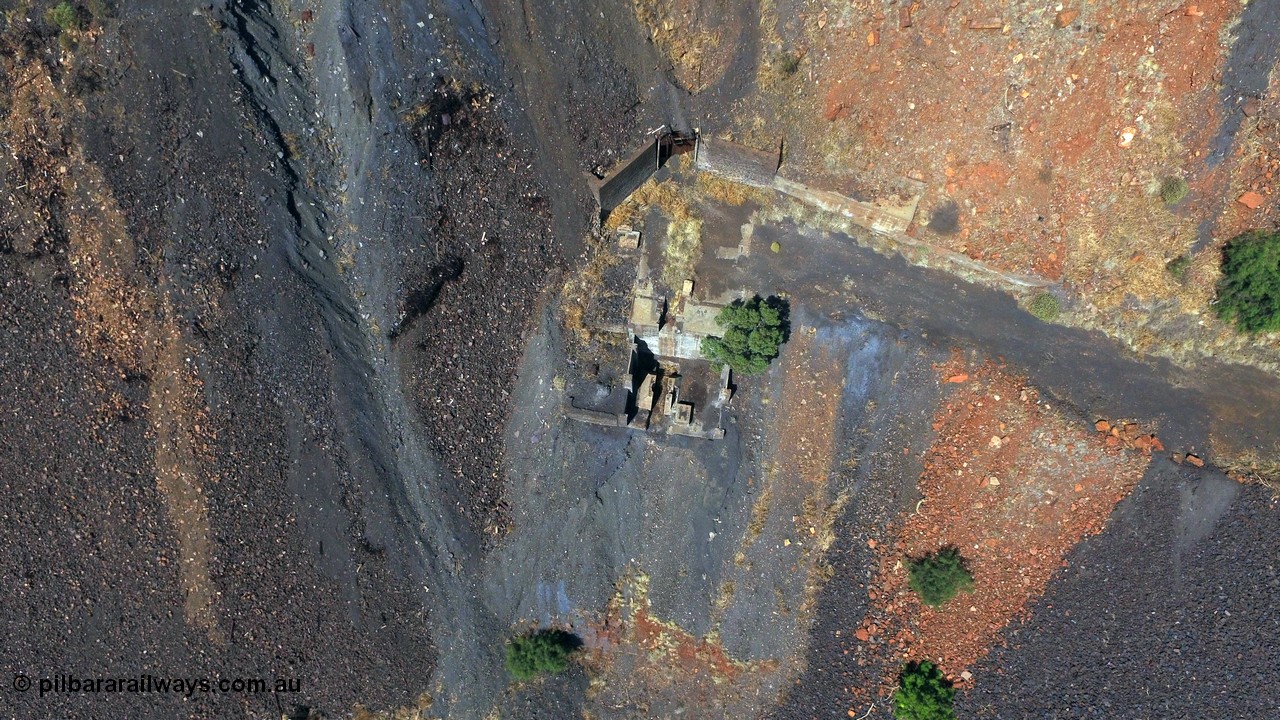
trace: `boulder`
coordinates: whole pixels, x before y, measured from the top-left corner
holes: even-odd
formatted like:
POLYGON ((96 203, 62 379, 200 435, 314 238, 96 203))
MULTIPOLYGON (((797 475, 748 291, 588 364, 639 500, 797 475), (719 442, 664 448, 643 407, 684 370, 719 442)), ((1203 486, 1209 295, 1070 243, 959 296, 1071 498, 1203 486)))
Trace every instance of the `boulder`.
POLYGON ((1059 29, 1063 29, 1067 27, 1079 17, 1081 11, 1074 9, 1064 9, 1056 14, 1054 22, 1055 27, 1059 29))
POLYGON ((1253 191, 1249 191, 1242 194, 1237 200, 1239 204, 1243 205, 1251 210, 1256 210, 1264 203, 1265 199, 1261 194, 1253 191))

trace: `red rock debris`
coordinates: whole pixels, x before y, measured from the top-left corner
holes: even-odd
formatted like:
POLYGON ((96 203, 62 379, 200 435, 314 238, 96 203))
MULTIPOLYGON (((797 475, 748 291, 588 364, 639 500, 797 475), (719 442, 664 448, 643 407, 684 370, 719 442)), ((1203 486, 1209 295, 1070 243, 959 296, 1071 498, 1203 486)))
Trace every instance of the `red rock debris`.
POLYGON ((1256 210, 1262 205, 1265 200, 1264 196, 1254 191, 1248 191, 1239 196, 1237 202, 1251 210, 1256 210))
POLYGON ((867 589, 872 609, 853 632, 857 640, 848 651, 859 655, 858 663, 881 666, 888 688, 904 661, 929 659, 962 687, 972 677, 966 671, 996 643, 1003 628, 1024 613, 1028 603, 1041 594, 1069 550, 1085 536, 1102 530, 1113 508, 1141 478, 1150 452, 1162 447, 1154 435, 1141 432, 1135 424, 1098 421, 1094 432, 1048 409, 1024 382, 990 363, 963 373, 955 357, 938 372, 946 381, 963 374, 972 381, 952 387, 935 421, 937 438, 925 457, 925 470, 918 483, 924 499, 915 512, 899 521, 895 540, 884 539, 873 547, 881 563, 876 581, 867 589), (935 609, 924 607, 908 586, 907 562, 947 546, 959 548, 976 580, 974 589, 935 609))
POLYGON ((1105 441, 1108 445, 1114 447, 1121 446, 1139 451, 1148 456, 1153 452, 1163 452, 1165 447, 1155 434, 1142 432, 1137 423, 1127 422, 1118 422, 1114 424, 1102 418, 1095 423, 1095 429, 1100 433, 1108 436, 1105 441))

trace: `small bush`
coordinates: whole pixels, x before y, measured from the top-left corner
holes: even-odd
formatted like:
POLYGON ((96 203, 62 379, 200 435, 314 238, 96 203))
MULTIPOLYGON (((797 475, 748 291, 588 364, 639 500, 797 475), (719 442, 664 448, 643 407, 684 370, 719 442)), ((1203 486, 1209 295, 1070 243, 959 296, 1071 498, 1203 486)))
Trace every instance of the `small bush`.
POLYGON ((724 329, 723 337, 704 337, 701 348, 702 354, 715 365, 719 366, 727 364, 736 372, 749 375, 762 373, 766 370, 770 361, 778 355, 781 344, 785 342, 788 332, 787 303, 780 298, 772 297, 766 300, 756 296, 749 301, 737 300, 722 309, 716 319, 717 324, 724 329))
POLYGON ((955 690, 944 678, 939 670, 929 662, 907 664, 900 676, 898 689, 894 695, 894 716, 899 720, 954 720, 955 716, 953 707, 955 690))
POLYGON ((83 10, 69 2, 64 0, 46 12, 46 18, 50 24, 58 28, 60 32, 84 30, 88 23, 83 10))
POLYGON ((1169 261, 1166 265, 1166 269, 1171 275, 1177 279, 1182 280, 1191 264, 1191 259, 1188 255, 1184 254, 1169 261))
POLYGON ((774 58, 773 65, 779 76, 784 78, 792 76, 799 70, 802 58, 798 53, 790 52, 778 52, 774 58))
POLYGON ((1216 310, 1221 319, 1234 323, 1239 330, 1251 333, 1280 331, 1280 232, 1272 233, 1254 231, 1237 236, 1223 248, 1222 277, 1218 283, 1216 310))
POLYGON ((514 638, 506 647, 506 668, 511 675, 519 680, 531 679, 543 673, 557 673, 566 669, 570 658, 581 644, 580 640, 572 634, 557 630, 540 630, 514 638))
POLYGON ((1186 180, 1178 176, 1166 177, 1161 183, 1160 188, 1160 197, 1166 205, 1171 206, 1176 204, 1187 196, 1189 189, 1186 180))
POLYGON ((910 587, 918 593, 924 603, 932 607, 940 606, 952 598, 961 590, 968 591, 973 588, 973 576, 964 566, 963 560, 955 548, 945 548, 929 556, 910 562, 910 587))
POLYGON ((1057 318, 1061 310, 1060 302, 1056 297, 1048 293, 1042 293, 1034 297, 1029 306, 1029 310, 1031 314, 1043 321, 1049 322, 1057 318))

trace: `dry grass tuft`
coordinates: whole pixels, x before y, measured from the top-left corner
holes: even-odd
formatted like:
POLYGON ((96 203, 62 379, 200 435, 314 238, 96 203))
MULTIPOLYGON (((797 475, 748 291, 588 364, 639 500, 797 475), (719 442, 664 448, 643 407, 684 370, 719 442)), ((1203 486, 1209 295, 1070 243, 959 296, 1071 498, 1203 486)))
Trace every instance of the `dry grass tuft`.
POLYGON ((663 249, 662 281, 670 288, 679 288, 684 280, 694 278, 694 268, 701 256, 702 234, 703 222, 698 219, 672 220, 668 226, 667 239, 663 249))
POLYGON ((623 226, 638 227, 642 225, 643 215, 645 208, 629 199, 608 213, 603 225, 604 230, 610 234, 614 233, 623 226))
POLYGON ((696 191, 705 198, 733 206, 741 206, 749 202, 763 204, 767 199, 766 193, 760 189, 727 180, 706 172, 697 173, 695 184, 696 191))
POLYGON ((1243 483, 1260 485, 1268 488, 1274 493, 1280 496, 1280 460, 1261 459, 1254 451, 1249 451, 1241 456, 1223 461, 1222 468, 1227 474, 1243 483))
POLYGON ((818 591, 835 576, 835 568, 826 560, 826 554, 836 539, 835 522, 842 512, 849 498, 848 492, 841 492, 834 502, 823 504, 820 499, 825 495, 825 490, 820 488, 805 500, 800 522, 805 526, 798 529, 802 536, 807 534, 816 547, 813 571, 805 584, 803 600, 799 609, 802 615, 807 617, 815 609, 818 591))
POLYGON ((570 275, 563 286, 561 307, 562 324, 568 334, 581 343, 590 343, 594 336, 586 323, 586 314, 592 299, 601 295, 604 291, 604 277, 607 270, 621 262, 620 258, 597 243, 588 262, 578 271, 570 275))
POLYGON ((651 178, 638 188, 629 198, 610 213, 604 224, 605 229, 611 232, 624 225, 638 227, 643 224, 644 215, 652 207, 674 221, 694 219, 694 211, 690 202, 672 182, 660 183, 651 178))
POLYGON ((767 521, 772 499, 772 487, 767 484, 752 506, 751 517, 744 544, 749 545, 759 538, 767 521))

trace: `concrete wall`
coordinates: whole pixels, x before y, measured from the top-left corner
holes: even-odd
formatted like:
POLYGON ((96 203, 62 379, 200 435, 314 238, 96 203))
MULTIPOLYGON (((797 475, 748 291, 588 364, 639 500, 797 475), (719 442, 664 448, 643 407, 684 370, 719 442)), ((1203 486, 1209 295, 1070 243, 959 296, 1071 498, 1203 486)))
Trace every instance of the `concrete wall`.
POLYGON ((610 427, 620 427, 626 425, 626 413, 618 414, 573 407, 571 398, 564 408, 564 413, 567 418, 585 423, 610 427))
POLYGON ((781 161, 780 149, 772 151, 759 150, 728 141, 700 136, 695 154, 695 165, 698 170, 708 172, 739 183, 766 188, 772 187, 781 161))
POLYGON ((643 146, 630 157, 623 161, 602 179, 591 178, 591 187, 599 204, 602 219, 623 202, 658 170, 660 140, 655 138, 643 146))

